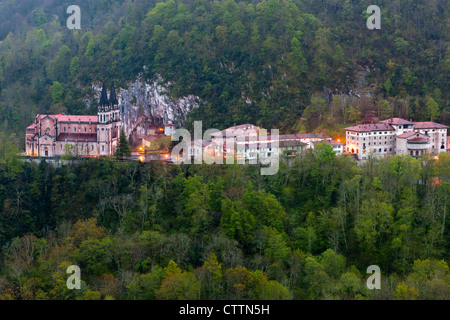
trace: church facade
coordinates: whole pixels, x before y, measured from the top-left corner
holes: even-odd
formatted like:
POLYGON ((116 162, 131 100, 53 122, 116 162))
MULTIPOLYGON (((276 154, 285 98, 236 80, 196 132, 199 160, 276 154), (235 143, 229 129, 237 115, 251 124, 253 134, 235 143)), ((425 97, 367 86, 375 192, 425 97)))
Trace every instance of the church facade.
POLYGON ((83 157, 107 157, 115 155, 117 148, 121 127, 119 106, 117 97, 115 91, 114 85, 111 86, 110 94, 108 99, 105 83, 103 85, 98 108, 97 116, 56 114, 57 115, 37 115, 34 120, 33 124, 26 129, 26 155, 38 157, 58 157, 68 153, 83 157))

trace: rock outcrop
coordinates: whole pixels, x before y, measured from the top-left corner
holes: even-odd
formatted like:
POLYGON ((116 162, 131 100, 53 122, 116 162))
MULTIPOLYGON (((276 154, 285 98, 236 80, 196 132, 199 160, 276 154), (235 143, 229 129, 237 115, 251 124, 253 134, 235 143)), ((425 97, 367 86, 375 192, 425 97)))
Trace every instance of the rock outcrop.
MULTIPOLYGON (((117 89, 117 95, 121 116, 121 120, 122 126, 131 142, 139 143, 142 137, 148 134, 153 124, 159 124, 172 123, 181 128, 190 110, 197 107, 200 99, 198 97, 191 95, 175 100, 168 96, 168 84, 163 84, 160 78, 151 83, 147 83, 137 80, 124 89, 117 89)), ((101 87, 94 87, 94 90, 100 94, 101 87)))

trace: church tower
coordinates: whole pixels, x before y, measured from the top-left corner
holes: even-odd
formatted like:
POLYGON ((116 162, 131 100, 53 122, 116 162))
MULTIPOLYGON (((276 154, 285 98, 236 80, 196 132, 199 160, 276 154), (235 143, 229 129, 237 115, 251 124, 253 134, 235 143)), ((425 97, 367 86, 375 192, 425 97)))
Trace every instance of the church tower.
POLYGON ((105 83, 103 83, 101 95, 98 107, 98 116, 97 139, 100 156, 114 156, 116 151, 120 134, 120 117, 118 100, 116 94, 114 84, 112 84, 109 99, 108 99, 106 87, 105 83))
POLYGON ((111 136, 111 155, 115 155, 118 145, 118 141, 120 137, 120 132, 121 128, 119 104, 115 91, 114 82, 112 82, 109 101, 110 103, 110 108, 111 130, 110 129, 111 136))

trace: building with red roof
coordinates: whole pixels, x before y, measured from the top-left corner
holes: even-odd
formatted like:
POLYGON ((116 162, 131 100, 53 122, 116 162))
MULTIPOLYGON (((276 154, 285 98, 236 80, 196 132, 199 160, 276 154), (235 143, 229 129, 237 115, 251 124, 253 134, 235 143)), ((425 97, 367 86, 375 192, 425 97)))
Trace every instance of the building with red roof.
POLYGON ((399 118, 393 118, 374 123, 369 123, 351 126, 346 128, 346 141, 345 152, 356 156, 358 160, 365 160, 371 157, 385 157, 399 154, 410 155, 416 157, 431 153, 435 154, 446 151, 447 135, 447 126, 433 122, 414 122, 399 118))
POLYGON ((45 114, 38 114, 35 118, 33 124, 26 128, 26 156, 55 157, 64 155, 70 148, 72 154, 84 157, 98 157, 102 156, 106 157, 114 155, 116 150, 120 133, 120 116, 117 98, 115 92, 114 85, 112 85, 110 95, 108 100, 105 84, 103 84, 97 115, 67 115, 62 113, 53 115, 45 114))

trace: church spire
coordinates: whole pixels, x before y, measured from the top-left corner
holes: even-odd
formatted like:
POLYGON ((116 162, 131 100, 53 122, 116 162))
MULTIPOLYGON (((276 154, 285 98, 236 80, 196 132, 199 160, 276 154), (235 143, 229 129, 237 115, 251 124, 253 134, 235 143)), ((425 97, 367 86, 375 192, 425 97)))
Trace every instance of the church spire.
POLYGON ((118 101, 117 98, 115 91, 114 82, 112 82, 109 101, 110 102, 113 109, 118 105, 118 101))
POLYGON ((107 93, 105 83, 103 82, 102 90, 100 99, 99 103, 99 107, 105 107, 109 105, 109 102, 107 97, 107 93))

